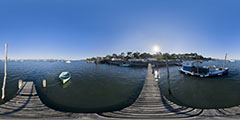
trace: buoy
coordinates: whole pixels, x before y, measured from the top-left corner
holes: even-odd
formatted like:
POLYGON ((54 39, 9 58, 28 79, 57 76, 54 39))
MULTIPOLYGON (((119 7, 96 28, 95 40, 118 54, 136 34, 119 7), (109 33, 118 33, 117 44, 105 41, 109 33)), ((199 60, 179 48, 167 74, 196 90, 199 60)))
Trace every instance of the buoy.
POLYGON ((19 80, 18 83, 18 88, 20 89, 22 86, 22 80, 19 80))
POLYGON ((42 84, 44 89, 46 86, 46 80, 43 80, 42 84))

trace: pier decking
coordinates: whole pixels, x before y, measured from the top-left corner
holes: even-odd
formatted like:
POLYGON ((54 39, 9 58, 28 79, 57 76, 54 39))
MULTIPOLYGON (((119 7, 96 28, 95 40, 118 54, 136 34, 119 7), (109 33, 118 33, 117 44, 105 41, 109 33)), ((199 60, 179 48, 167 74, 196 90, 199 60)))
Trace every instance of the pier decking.
POLYGON ((178 118, 185 119, 183 118, 190 119, 228 119, 233 118, 231 119, 236 119, 240 118, 240 107, 236 106, 231 108, 221 109, 197 109, 180 106, 168 100, 162 95, 157 83, 152 73, 152 69, 149 63, 146 78, 144 85, 140 94, 136 101, 130 106, 118 111, 99 113, 98 114, 94 113, 87 114, 81 113, 74 113, 62 112, 54 110, 44 105, 41 101, 35 89, 35 86, 33 82, 23 82, 22 86, 17 93, 16 97, 12 99, 4 104, 0 105, 0 119, 25 119, 29 118, 34 119, 38 118, 51 119, 117 119, 121 118, 126 119, 171 119, 178 118))
POLYGON ((130 106, 119 111, 116 111, 104 113, 100 113, 99 115, 110 118, 114 118, 135 119, 174 119, 178 118, 185 119, 183 118, 190 119, 210 119, 208 118, 215 119, 239 119, 240 117, 240 107, 238 106, 222 109, 198 109, 185 107, 177 105, 174 103, 165 98, 162 94, 158 86, 157 81, 155 81, 154 74, 153 76, 151 66, 149 63, 147 73, 144 85, 142 90, 139 96, 135 102, 135 103, 130 106))
MULTIPOLYGON (((43 104, 37 94, 36 89, 35 91, 35 86, 33 82, 23 82, 22 88, 18 91, 17 96, 12 99, 4 104, 0 105, 0 118, 8 118, 12 119, 16 118, 18 119, 22 118, 23 119, 30 118, 34 119, 39 118, 51 118, 72 119, 88 117, 90 115, 88 114, 70 113, 57 111, 49 108, 43 104)), ((90 114, 91 118, 95 118, 95 114, 90 114)))
POLYGON ((140 94, 135 103, 130 106, 119 111, 98 114, 107 117, 114 118, 141 119, 146 118, 151 119, 155 119, 166 118, 170 119, 171 118, 186 118, 200 115, 203 111, 204 110, 190 108, 184 107, 179 106, 167 100, 161 93, 159 89, 158 84, 155 80, 154 76, 152 73, 152 69, 150 64, 149 63, 147 73, 144 85, 140 94))

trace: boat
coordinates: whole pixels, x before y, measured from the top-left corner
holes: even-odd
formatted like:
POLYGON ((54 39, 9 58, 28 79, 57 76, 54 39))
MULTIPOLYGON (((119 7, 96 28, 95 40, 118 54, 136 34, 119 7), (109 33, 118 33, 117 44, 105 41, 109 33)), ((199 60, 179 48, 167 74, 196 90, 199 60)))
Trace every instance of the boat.
POLYGON ((229 62, 235 62, 235 60, 234 59, 230 59, 229 62))
POLYGON ((86 63, 94 63, 94 61, 86 61, 86 63))
POLYGON ((131 64, 123 63, 121 64, 119 64, 119 66, 124 67, 129 67, 130 65, 131 64))
POLYGON ((64 84, 71 79, 71 74, 68 72, 62 72, 59 76, 59 78, 62 82, 64 84))
POLYGON ((182 67, 179 68, 179 71, 182 73, 193 76, 202 77, 211 77, 227 75, 229 70, 229 68, 227 67, 221 67, 219 68, 215 66, 202 66, 198 65, 201 64, 201 61, 189 61, 182 63, 182 67))
POLYGON ((66 63, 68 63, 68 64, 72 62, 69 60, 67 60, 66 63))
POLYGON ((72 82, 71 84, 71 81, 69 81, 62 85, 62 88, 66 88, 70 86, 71 86, 72 82))

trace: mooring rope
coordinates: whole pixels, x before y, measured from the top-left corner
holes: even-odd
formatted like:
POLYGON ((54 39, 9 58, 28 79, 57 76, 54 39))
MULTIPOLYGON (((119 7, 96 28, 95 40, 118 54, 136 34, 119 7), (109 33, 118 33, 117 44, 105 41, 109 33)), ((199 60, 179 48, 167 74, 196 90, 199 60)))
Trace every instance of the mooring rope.
POLYGON ((60 84, 62 82, 60 81, 55 83, 49 84, 48 85, 47 83, 46 88, 53 87, 60 84))

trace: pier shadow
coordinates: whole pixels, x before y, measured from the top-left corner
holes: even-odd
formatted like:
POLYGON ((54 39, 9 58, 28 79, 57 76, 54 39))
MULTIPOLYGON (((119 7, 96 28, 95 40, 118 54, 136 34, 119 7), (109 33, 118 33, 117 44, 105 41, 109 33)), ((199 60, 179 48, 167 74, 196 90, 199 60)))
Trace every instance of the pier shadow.
MULTIPOLYGON (((160 95, 162 102, 162 103, 169 112, 174 112, 172 113, 184 115, 187 117, 193 117, 201 115, 203 113, 203 109, 200 109, 198 112, 194 113, 190 113, 197 109, 193 108, 191 108, 182 106, 178 106, 178 104, 177 107, 179 108, 174 108, 173 105, 170 104, 166 101, 168 101, 160 91, 160 95), (183 110, 187 110, 188 111, 183 111, 183 110)), ((176 106, 176 104, 175 105, 173 102, 174 106, 176 106)))
MULTIPOLYGON (((189 117, 206 118, 227 118, 225 119, 230 118, 240 118, 240 106, 236 106, 228 108, 212 109, 203 109, 187 107, 179 106, 181 108, 175 108, 170 104, 168 102, 167 97, 166 99, 162 93, 161 92, 161 96, 160 94, 162 101, 162 102, 166 109, 168 109, 170 111, 175 113, 176 114, 181 114, 185 115, 189 117), (193 114, 190 112, 195 110, 196 110, 200 111, 194 114, 193 114), (190 109, 190 110, 182 112, 182 110, 186 110, 184 109, 190 109)), ((177 100, 176 97, 175 99, 177 100)))
MULTIPOLYGON (((29 95, 26 101, 24 102, 22 106, 16 107, 17 108, 13 110, 8 112, 0 113, 0 115, 7 115, 19 112, 20 111, 26 107, 30 101, 32 96, 33 95, 29 95)), ((25 83, 22 88, 18 91, 16 96, 21 96, 20 93, 26 85, 28 83, 25 83)), ((34 93, 33 92, 33 88, 34 90, 33 86, 34 88, 33 84, 31 90, 30 94, 34 93)), ((27 95, 23 95, 24 96, 25 96, 27 95)))

